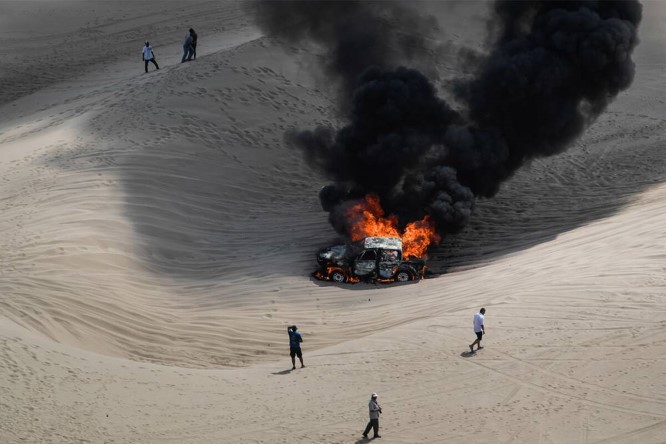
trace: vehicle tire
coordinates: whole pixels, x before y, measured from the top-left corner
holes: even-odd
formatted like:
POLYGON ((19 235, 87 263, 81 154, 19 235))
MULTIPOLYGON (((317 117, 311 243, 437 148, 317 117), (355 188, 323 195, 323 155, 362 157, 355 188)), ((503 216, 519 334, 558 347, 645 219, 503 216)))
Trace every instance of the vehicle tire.
POLYGON ((339 283, 343 283, 347 281, 347 278, 345 274, 342 270, 333 270, 330 274, 330 279, 334 282, 339 283))
POLYGON ((408 281, 413 280, 413 276, 411 272, 407 270, 400 270, 396 273, 394 278, 396 282, 404 282, 408 281))

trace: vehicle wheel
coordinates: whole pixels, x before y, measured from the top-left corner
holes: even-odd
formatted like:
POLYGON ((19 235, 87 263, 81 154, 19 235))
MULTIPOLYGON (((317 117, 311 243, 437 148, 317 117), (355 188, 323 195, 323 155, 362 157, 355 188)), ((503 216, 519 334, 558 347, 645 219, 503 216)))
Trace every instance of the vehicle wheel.
POLYGON ((335 270, 331 272, 330 277, 331 280, 337 283, 343 283, 347 281, 345 273, 339 270, 335 270))
POLYGON ((405 270, 401 270, 396 273, 395 277, 395 281, 398 282, 405 282, 411 280, 412 280, 412 276, 410 272, 405 270))

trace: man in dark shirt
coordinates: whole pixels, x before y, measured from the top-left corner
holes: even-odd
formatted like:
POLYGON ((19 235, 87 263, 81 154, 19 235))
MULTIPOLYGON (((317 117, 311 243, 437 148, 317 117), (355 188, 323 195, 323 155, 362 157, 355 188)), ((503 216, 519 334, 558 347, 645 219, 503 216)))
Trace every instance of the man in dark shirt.
POLYGON ((298 356, 301 364, 301 368, 305 367, 304 366, 300 344, 303 340, 301 334, 297 332, 297 325, 292 326, 288 327, 289 340, 290 348, 290 353, 292 364, 292 370, 296 369, 295 362, 295 357, 298 356))
POLYGON ((183 55, 181 61, 181 63, 185 63, 186 61, 190 61, 192 58, 193 51, 192 44, 193 39, 192 35, 188 32, 185 39, 183 43, 183 55))
POLYGON ((198 36, 196 32, 191 28, 190 27, 189 32, 192 38, 191 46, 192 52, 189 59, 187 60, 196 59, 196 52, 198 36))

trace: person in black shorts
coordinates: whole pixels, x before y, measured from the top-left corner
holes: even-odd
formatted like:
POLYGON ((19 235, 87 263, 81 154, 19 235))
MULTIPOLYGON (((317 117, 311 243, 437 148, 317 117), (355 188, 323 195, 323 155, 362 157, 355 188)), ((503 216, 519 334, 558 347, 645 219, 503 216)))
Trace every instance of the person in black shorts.
POLYGON ((295 357, 298 356, 301 364, 301 368, 305 367, 304 366, 301 349, 300 345, 303 341, 301 334, 297 330, 297 326, 292 324, 288 329, 290 349, 290 353, 292 364, 292 370, 296 369, 295 362, 295 357))
POLYGON ((483 335, 485 334, 484 317, 486 311, 485 308, 481 308, 479 312, 475 314, 473 321, 474 331, 476 335, 477 339, 473 343, 469 345, 470 352, 474 353, 474 345, 477 345, 477 350, 482 349, 481 342, 483 335))

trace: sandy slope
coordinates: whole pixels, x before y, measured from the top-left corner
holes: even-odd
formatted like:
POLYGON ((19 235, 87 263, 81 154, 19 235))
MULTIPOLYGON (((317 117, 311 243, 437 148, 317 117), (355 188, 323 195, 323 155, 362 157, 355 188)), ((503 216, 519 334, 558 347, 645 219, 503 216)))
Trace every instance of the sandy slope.
MULTIPOLYGON (((281 140, 286 128, 336 122, 332 95, 300 61, 306 55, 300 47, 286 50, 255 31, 237 3, 190 2, 186 11, 174 2, 76 3, 51 2, 3 2, 5 33, 14 36, 1 49, 7 54, 36 51, 46 68, 35 74, 34 59, 16 56, 10 69, 3 64, 0 127, 0 442, 267 442, 356 442, 365 423, 367 397, 372 390, 381 393, 383 441, 398 443, 457 442, 662 442, 666 431, 666 262, 663 224, 665 187, 663 58, 659 25, 663 7, 648 3, 635 83, 567 154, 534 162, 509 182, 496 199, 481 202, 470 228, 450 238, 433 255, 430 266, 442 276, 410 285, 341 287, 310 280, 314 252, 335 237, 316 199, 324 180, 281 140), (297 323, 305 336, 306 368, 291 373, 285 351, 286 325, 297 323), (464 353, 471 338, 471 316, 482 305, 488 309, 487 349, 473 357, 464 353), (197 62, 178 65, 181 34, 194 20, 203 42, 197 62), (162 70, 145 75, 138 54, 143 38, 155 40, 162 70), (84 64, 78 52, 94 53, 99 45, 115 49, 84 64)), ((447 35, 459 43, 480 22, 463 7, 443 16, 447 35)))

